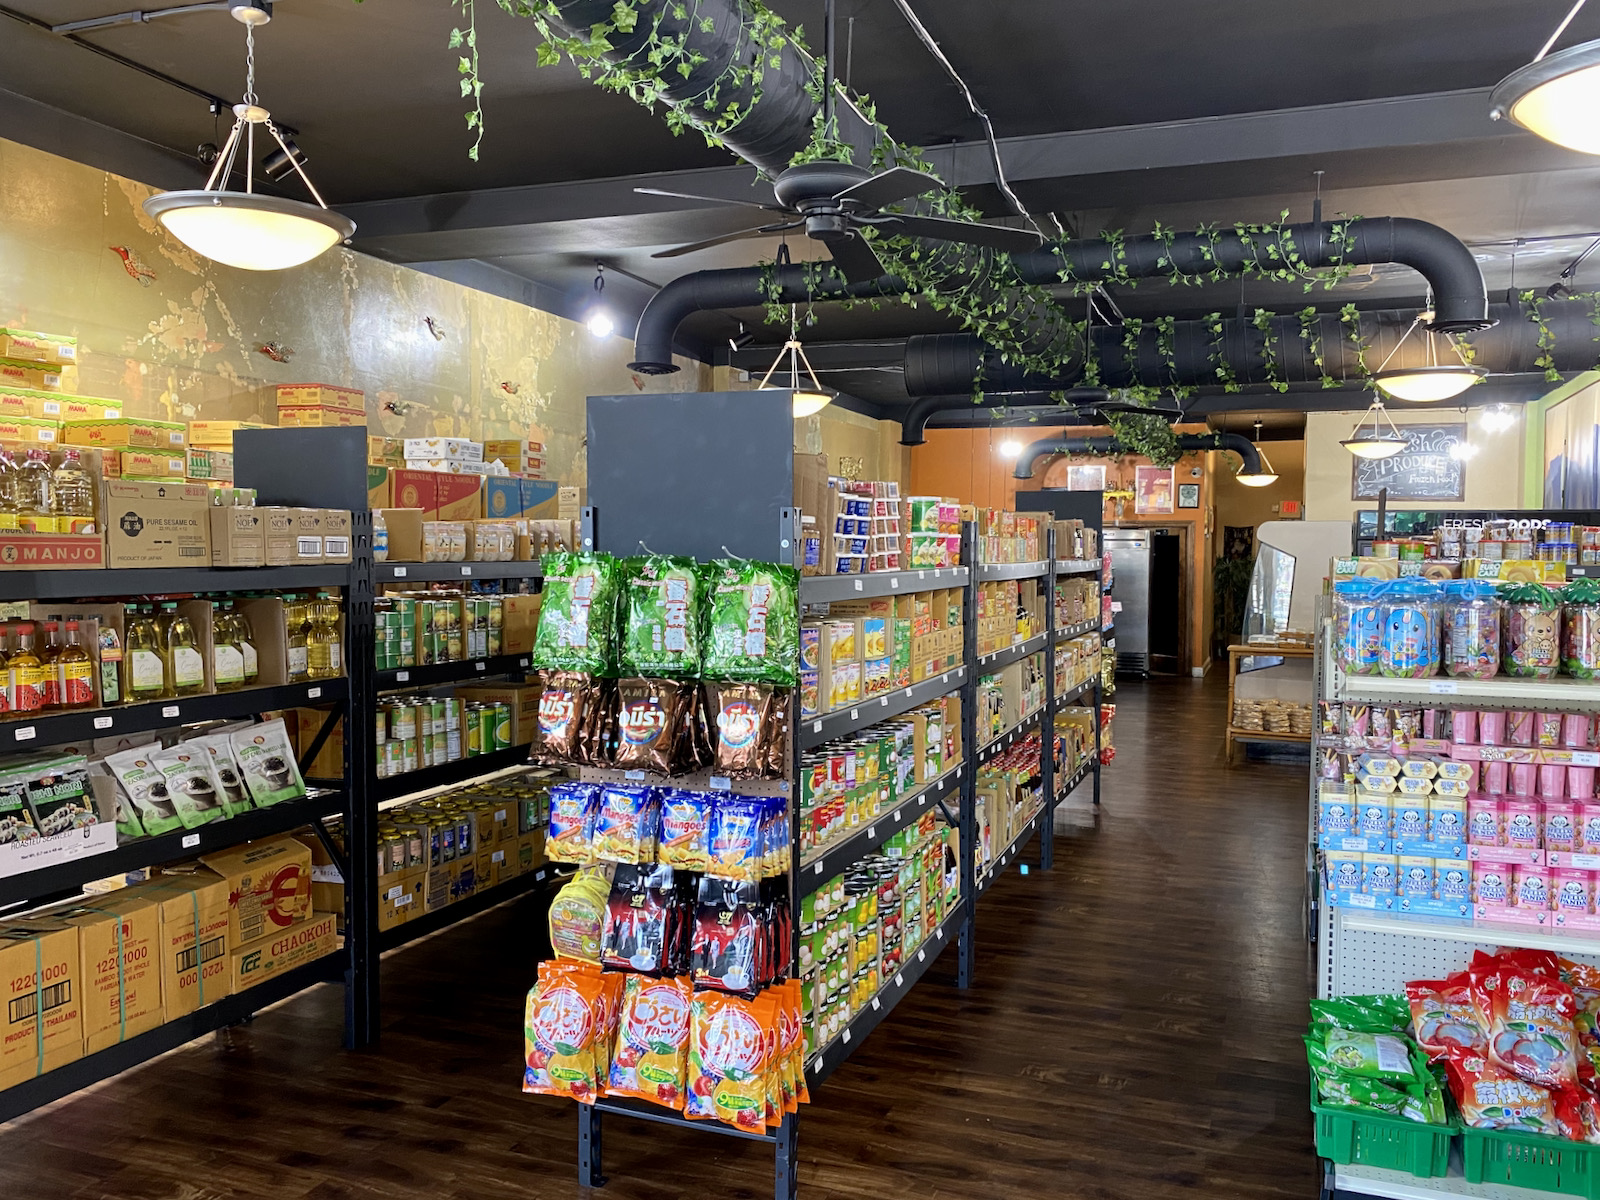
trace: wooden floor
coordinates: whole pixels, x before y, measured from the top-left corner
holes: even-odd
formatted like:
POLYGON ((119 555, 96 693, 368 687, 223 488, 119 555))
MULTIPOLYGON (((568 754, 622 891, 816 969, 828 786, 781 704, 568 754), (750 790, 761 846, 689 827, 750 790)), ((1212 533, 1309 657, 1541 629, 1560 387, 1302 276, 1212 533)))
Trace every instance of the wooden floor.
MULTIPOLYGON (((990 891, 980 912, 977 984, 966 994, 953 988, 954 954, 948 953, 801 1114, 799 1173, 804 1200, 1010 1198, 1314 1197, 1317 1188, 1300 1037, 1314 973, 1300 927, 1306 774, 1303 756, 1222 766, 1225 680, 1127 684, 1118 697, 1117 762, 1107 771, 1102 815, 1069 814, 1052 874, 1011 872, 990 891)), ((624 1200, 771 1196, 772 1155, 764 1146, 614 1118, 606 1124, 607 1188, 582 1194, 576 1183, 574 1106, 518 1092, 522 999, 541 949, 537 902, 529 898, 385 959, 384 1036, 376 1052, 340 1052, 341 992, 326 987, 0 1130, 0 1196, 45 1200, 269 1200, 573 1198, 624 1200)))

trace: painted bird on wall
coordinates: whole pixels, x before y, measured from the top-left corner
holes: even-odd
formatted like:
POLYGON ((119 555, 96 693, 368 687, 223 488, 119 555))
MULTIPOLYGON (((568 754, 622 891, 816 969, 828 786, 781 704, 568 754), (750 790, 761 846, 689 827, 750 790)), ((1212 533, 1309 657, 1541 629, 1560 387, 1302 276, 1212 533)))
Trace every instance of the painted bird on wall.
POLYGON ((130 247, 113 245, 108 248, 120 257, 127 274, 142 286, 148 287, 156 278, 156 273, 142 261, 130 247))
POLYGON ((295 352, 293 348, 287 347, 275 341, 269 341, 258 345, 257 351, 272 360, 279 363, 287 363, 295 352))

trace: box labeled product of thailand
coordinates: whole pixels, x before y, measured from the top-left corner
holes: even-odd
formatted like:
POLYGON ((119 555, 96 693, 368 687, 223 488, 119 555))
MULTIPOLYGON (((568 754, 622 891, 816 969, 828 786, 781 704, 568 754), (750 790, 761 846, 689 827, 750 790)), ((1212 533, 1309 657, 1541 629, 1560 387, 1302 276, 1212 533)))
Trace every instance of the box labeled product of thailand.
POLYGON ((0 415, 0 441, 19 443, 30 446, 55 444, 61 439, 61 424, 57 419, 10 415, 0 415))
POLYGON ((43 391, 61 391, 67 388, 69 379, 75 378, 76 372, 72 368, 35 362, 0 358, 0 388, 10 389, 19 388, 43 391), (73 371, 71 376, 64 374, 69 370, 73 371))
POLYGON ((183 453, 188 443, 185 424, 137 418, 122 417, 97 420, 70 420, 61 424, 61 440, 68 445, 120 448, 141 448, 183 453))
POLYGON ((171 1021, 232 993, 227 943, 229 912, 227 883, 214 873, 203 869, 187 874, 164 874, 136 887, 139 894, 156 902, 160 913, 159 956, 162 1001, 166 1020, 171 1021))
POLYGON ((77 929, 60 921, 40 920, 0 923, 0 1075, 1 1089, 74 1061, 83 1056, 81 1012, 82 980, 77 929))
POLYGON ((281 428, 344 427, 366 426, 367 422, 364 409, 339 408, 328 406, 285 406, 280 404, 277 410, 278 423, 281 428))
POLYGON ((121 400, 82 397, 60 392, 48 392, 29 389, 0 387, 0 414, 12 416, 26 416, 56 421, 72 419, 103 419, 121 417, 123 409, 121 400))
POLYGON ((239 946, 230 956, 232 987, 236 993, 280 975, 304 964, 332 953, 337 947, 337 916, 332 913, 315 913, 309 918, 239 946))
POLYGON ((223 878, 228 888, 229 920, 229 946, 236 951, 251 943, 303 921, 310 910, 311 858, 309 848, 291 837, 246 844, 200 858, 202 863, 223 878))
POLYGON ((268 428, 263 422, 220 420, 195 420, 188 422, 187 431, 189 445, 232 453, 234 433, 238 430, 268 428))
POLYGON ((93 1053, 156 1027, 164 1021, 159 960, 160 908, 153 898, 142 895, 138 889, 122 889, 84 904, 51 914, 78 930, 82 987, 81 1010, 85 1053, 93 1053))
POLYGON ((113 567, 161 567, 206 566, 210 560, 209 490, 202 484, 145 482, 126 480, 106 481, 103 494, 106 529, 106 565, 113 567))

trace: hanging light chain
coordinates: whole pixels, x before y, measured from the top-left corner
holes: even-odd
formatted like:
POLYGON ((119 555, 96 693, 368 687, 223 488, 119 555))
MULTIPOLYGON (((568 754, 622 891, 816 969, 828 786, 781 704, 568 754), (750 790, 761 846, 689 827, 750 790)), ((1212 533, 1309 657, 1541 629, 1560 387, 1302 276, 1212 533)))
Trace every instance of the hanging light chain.
POLYGON ((254 89, 255 80, 254 25, 246 23, 247 56, 246 56, 247 74, 246 88, 243 97, 243 102, 250 105, 256 105, 258 99, 254 89))

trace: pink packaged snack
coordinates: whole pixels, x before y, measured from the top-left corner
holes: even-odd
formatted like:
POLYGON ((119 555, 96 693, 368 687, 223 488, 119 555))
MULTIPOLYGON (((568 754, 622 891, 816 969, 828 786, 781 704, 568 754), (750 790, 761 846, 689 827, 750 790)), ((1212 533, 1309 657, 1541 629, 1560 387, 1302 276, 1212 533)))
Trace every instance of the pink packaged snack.
POLYGON ((1504 906, 1508 904, 1511 896, 1511 866, 1499 863, 1475 862, 1472 868, 1472 894, 1474 903, 1490 906, 1504 906))
POLYGON ((1498 711, 1485 711, 1477 714, 1477 721, 1479 738, 1482 745, 1505 745, 1506 713, 1498 711))
POLYGON ((1475 743, 1478 735, 1478 713, 1470 710, 1457 710, 1451 713, 1451 740, 1457 744, 1470 745, 1475 743))
POLYGON ((1563 797, 1566 793, 1566 778, 1567 768, 1561 764, 1539 764, 1538 769, 1538 794, 1543 797, 1563 797))
POLYGON ((1588 916, 1594 913, 1594 872, 1565 867, 1551 870, 1552 907, 1557 911, 1572 916, 1588 916))
POLYGON ((1590 726, 1590 718, 1583 714, 1567 714, 1562 717, 1562 727, 1560 744, 1569 748, 1583 748, 1589 744, 1590 726))
POLYGON ((1569 854, 1577 852, 1578 832, 1576 821, 1576 805, 1570 800, 1549 799, 1543 802, 1543 847, 1547 852, 1569 854))
POLYGON ((1574 801, 1577 846, 1573 852, 1587 854, 1600 854, 1600 802, 1589 800, 1574 801))
POLYGON ((1530 746, 1534 744, 1536 732, 1536 718, 1534 712, 1517 710, 1507 714, 1506 729, 1507 743, 1511 745, 1530 746))
POLYGON ((1509 776, 1509 764, 1502 761, 1483 764, 1483 791, 1495 795, 1502 795, 1507 791, 1509 776))
POLYGON ((1537 769, 1534 763, 1510 763, 1508 793, 1513 796, 1528 797, 1536 794, 1537 769))
POLYGON ((1555 746, 1560 744, 1563 722, 1562 713, 1536 713, 1535 730, 1535 744, 1542 746, 1555 746))
MULTIPOLYGON (((1467 806, 1467 839, 1469 845, 1498 847, 1502 844, 1501 801, 1496 797, 1479 793, 1469 796, 1467 806)), ((1597 811, 1597 832, 1600 832, 1600 811, 1597 811)))
POLYGON ((1587 799, 1593 797, 1595 792, 1596 767, 1571 765, 1566 768, 1566 795, 1573 799, 1587 799))
POLYGON ((1550 868, 1540 865, 1518 864, 1513 870, 1514 903, 1516 907, 1535 910, 1547 910, 1551 907, 1550 888, 1550 868))
POLYGON ((1536 850, 1540 848, 1541 832, 1541 805, 1537 799, 1507 799, 1501 803, 1502 845, 1521 850, 1536 850))

